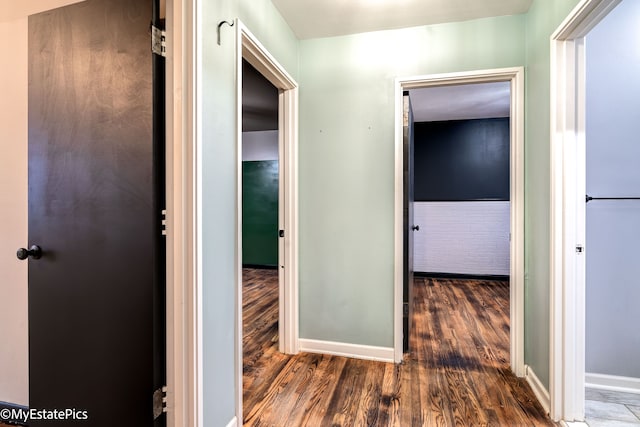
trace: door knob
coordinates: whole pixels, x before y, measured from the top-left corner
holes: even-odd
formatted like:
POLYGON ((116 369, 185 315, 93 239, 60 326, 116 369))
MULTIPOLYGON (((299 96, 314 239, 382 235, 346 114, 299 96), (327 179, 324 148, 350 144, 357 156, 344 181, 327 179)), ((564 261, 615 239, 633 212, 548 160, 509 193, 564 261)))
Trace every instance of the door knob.
POLYGON ((39 259, 42 255, 42 251, 40 247, 36 245, 32 245, 28 250, 24 248, 19 248, 17 251, 17 258, 21 260, 24 260, 30 257, 34 259, 39 259))
POLYGON ((414 225, 413 227, 412 225, 412 230, 417 231, 419 231, 420 228, 419 225, 414 225))

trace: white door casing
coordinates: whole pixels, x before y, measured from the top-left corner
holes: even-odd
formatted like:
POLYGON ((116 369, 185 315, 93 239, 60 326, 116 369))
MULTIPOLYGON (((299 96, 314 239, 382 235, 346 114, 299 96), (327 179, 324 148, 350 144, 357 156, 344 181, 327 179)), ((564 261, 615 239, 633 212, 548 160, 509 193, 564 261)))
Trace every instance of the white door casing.
POLYGON ((237 212, 236 231, 237 241, 236 264, 236 392, 236 419, 242 421, 242 374, 243 370, 242 349, 242 151, 242 58, 248 62, 279 90, 278 130, 279 160, 279 229, 284 231, 284 237, 279 238, 278 249, 279 291, 279 321, 278 325, 279 343, 279 351, 288 354, 296 354, 299 348, 298 281, 298 157, 297 153, 298 141, 298 84, 276 60, 240 20, 236 20, 236 93, 237 121, 236 125, 237 167, 237 212))
POLYGON ((585 356, 585 254, 578 247, 584 248, 585 236, 585 196, 586 192, 585 129, 585 36, 622 0, 582 0, 572 11, 551 36, 551 110, 550 160, 551 168, 550 305, 550 416, 553 420, 568 422, 584 420, 585 356))
POLYGON ((169 427, 177 426, 194 427, 203 425, 202 306, 202 275, 198 274, 201 254, 198 236, 201 225, 198 207, 201 203, 201 195, 197 190, 202 187, 197 174, 198 154, 202 139, 198 128, 200 121, 195 121, 201 109, 197 108, 197 101, 202 83, 197 79, 197 68, 202 62, 195 43, 201 27, 196 18, 196 11, 200 4, 200 0, 166 0, 166 186, 167 208, 166 218, 167 244, 166 298, 167 304, 167 423, 169 427))
POLYGON ((510 229, 511 235, 510 252, 510 358, 512 371, 519 377, 525 376, 524 357, 524 67, 508 68, 397 78, 395 84, 395 187, 394 220, 394 358, 398 364, 403 358, 402 343, 403 259, 403 164, 402 99, 403 91, 418 88, 452 85, 509 81, 511 85, 510 136, 510 229))

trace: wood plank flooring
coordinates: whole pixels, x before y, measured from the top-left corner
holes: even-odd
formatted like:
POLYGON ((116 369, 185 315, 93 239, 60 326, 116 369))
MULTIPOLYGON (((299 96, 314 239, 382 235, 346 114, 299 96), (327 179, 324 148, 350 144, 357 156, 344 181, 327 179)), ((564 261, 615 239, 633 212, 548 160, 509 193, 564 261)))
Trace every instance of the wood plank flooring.
POLYGON ((244 273, 243 310, 244 330, 244 425, 285 427, 394 426, 552 426, 525 381, 514 376, 509 369, 509 290, 508 282, 417 278, 414 282, 414 307, 413 332, 410 338, 411 351, 399 365, 340 357, 303 353, 293 356, 284 355, 277 352, 278 292, 277 271, 245 269, 244 273))

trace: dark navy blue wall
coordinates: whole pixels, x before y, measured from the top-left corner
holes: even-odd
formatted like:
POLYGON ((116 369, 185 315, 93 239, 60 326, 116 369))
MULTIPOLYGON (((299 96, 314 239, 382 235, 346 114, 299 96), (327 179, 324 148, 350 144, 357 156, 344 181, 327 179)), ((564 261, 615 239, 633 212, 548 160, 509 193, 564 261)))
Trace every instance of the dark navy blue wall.
POLYGON ((416 201, 436 201, 509 200, 510 144, 509 118, 481 119, 415 123, 415 177, 414 195, 416 201))

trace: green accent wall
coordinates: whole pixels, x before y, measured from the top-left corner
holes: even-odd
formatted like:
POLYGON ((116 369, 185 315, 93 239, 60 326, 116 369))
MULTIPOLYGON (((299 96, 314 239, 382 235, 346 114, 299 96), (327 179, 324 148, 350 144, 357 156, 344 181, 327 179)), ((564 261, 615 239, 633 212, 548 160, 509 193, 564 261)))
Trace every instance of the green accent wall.
POLYGON ((242 248, 244 265, 277 266, 278 260, 278 161, 243 161, 243 231, 242 248))

